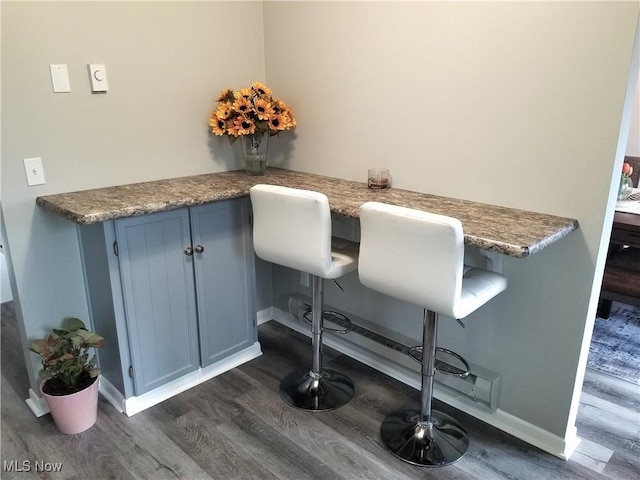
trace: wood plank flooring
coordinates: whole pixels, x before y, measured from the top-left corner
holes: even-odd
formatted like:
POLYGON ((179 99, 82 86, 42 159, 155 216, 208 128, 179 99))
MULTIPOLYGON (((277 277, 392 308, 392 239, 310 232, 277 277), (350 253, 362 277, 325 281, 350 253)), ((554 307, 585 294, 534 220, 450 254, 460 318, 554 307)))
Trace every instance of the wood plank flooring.
POLYGON ((561 460, 436 401, 436 407, 456 416, 466 428, 471 438, 470 449, 462 460, 452 466, 436 469, 414 467, 399 460, 386 451, 379 438, 379 426, 387 411, 418 404, 418 392, 358 362, 327 350, 324 362, 350 375, 356 385, 356 395, 349 404, 332 412, 313 414, 289 407, 280 400, 278 393, 279 380, 292 369, 308 362, 310 353, 309 340, 273 321, 259 326, 259 338, 264 352, 263 356, 130 418, 119 413, 101 398, 97 425, 82 434, 69 436, 59 434, 49 415, 36 419, 25 404, 29 388, 15 321, 10 304, 2 304, 1 359, 2 380, 1 387, 1 454, 3 479, 49 478, 54 479, 279 479, 292 480, 315 479, 493 479, 640 479, 639 391, 637 386, 589 370, 579 413, 578 432, 583 441, 579 450, 569 462, 561 460), (36 461, 62 463, 60 472, 35 472, 36 461), (11 460, 22 466, 26 460, 32 471, 8 471, 11 460))

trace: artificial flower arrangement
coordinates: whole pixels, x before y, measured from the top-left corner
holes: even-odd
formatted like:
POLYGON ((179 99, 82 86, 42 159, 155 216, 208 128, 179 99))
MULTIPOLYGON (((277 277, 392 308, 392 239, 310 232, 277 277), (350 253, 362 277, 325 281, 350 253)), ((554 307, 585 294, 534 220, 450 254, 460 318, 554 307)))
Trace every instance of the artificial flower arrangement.
POLYGON ((223 90, 216 100, 218 102, 216 110, 210 115, 210 125, 214 134, 220 136, 227 135, 232 144, 240 136, 269 133, 270 136, 295 127, 296 123, 293 111, 281 99, 273 98, 271 89, 259 82, 254 82, 251 86, 234 91, 230 89, 223 90))

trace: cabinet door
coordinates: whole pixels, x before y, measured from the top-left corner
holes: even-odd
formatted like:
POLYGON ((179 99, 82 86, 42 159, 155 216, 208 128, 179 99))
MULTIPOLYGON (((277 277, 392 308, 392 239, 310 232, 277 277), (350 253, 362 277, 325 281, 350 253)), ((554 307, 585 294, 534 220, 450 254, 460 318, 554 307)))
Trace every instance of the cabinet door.
POLYGON ((139 395, 199 368, 199 355, 194 278, 193 273, 193 256, 185 255, 185 248, 191 246, 188 208, 118 220, 115 222, 131 356, 135 391, 139 395))
POLYGON ((247 199, 235 199, 203 205, 191 208, 192 232, 194 251, 200 251, 199 245, 205 249, 200 253, 194 253, 201 349, 201 365, 207 366, 233 353, 251 345, 256 341, 255 283, 254 260, 249 214, 249 204, 247 199))

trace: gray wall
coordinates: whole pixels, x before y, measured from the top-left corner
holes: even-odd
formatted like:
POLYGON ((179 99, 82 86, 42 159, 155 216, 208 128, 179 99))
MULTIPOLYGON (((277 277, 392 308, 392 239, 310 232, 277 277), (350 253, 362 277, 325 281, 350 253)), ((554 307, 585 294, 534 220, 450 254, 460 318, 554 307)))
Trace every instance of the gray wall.
MULTIPOLYGON (((470 317, 463 332, 452 322, 441 322, 440 343, 455 348, 473 362, 504 374, 500 409, 563 438, 572 433, 603 268, 603 256, 612 220, 614 193, 626 147, 630 113, 634 91, 626 96, 639 4, 620 2, 265 2, 265 56, 269 86, 284 94, 298 112, 297 137, 289 166, 293 169, 364 181, 368 167, 389 167, 396 187, 578 218, 580 230, 530 259, 504 259, 504 272, 511 281, 507 292, 470 317)), ((406 307, 371 294, 350 280, 343 307, 386 327, 401 330, 420 340, 421 317, 418 309, 413 320, 406 318, 406 307)), ((637 64, 631 86, 636 86, 637 64)))

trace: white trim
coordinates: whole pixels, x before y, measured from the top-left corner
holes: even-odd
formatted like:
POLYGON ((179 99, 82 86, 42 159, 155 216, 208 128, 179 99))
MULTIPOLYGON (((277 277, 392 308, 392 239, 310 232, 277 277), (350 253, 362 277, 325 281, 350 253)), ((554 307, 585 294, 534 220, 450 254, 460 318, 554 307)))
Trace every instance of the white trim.
MULTIPOLYGON (((568 459, 580 442, 575 427, 567 435, 564 439, 545 430, 499 409, 493 412, 484 406, 476 403, 453 390, 437 382, 434 386, 434 397, 480 420, 560 458, 568 459)), ((404 383, 416 389, 421 389, 421 377, 419 373, 398 363, 381 352, 377 352, 347 340, 345 336, 340 336, 327 334, 323 337, 324 344, 404 383)), ((307 324, 303 324, 293 319, 289 313, 274 307, 272 312, 274 320, 305 335, 310 336, 310 332, 307 324)))
POLYGON ((43 398, 39 396, 30 388, 29 391, 29 397, 25 401, 33 413, 36 417, 40 417, 50 412, 48 406, 43 398))
POLYGON ((260 325, 273 319, 273 307, 269 307, 264 309, 257 312, 257 325, 260 325))
POLYGON ((153 406, 178 394, 245 363, 262 355, 260 343, 256 341, 254 344, 222 360, 204 368, 201 368, 142 395, 126 398, 109 382, 103 379, 100 385, 100 393, 119 411, 129 416, 133 415, 153 406))
POLYGON ((104 378, 102 378, 99 387, 99 391, 108 402, 121 413, 124 413, 125 403, 125 398, 123 394, 107 380, 104 378))

